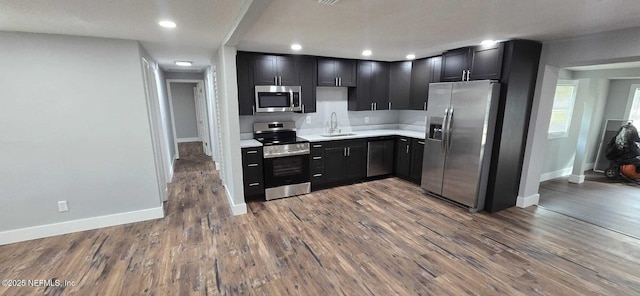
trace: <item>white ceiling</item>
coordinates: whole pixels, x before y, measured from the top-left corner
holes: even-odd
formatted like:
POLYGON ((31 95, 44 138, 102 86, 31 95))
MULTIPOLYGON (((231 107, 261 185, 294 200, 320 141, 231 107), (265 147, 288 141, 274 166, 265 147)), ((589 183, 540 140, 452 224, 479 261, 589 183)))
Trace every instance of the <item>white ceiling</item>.
POLYGON ((317 0, 274 0, 244 37, 238 45, 238 49, 271 52, 290 52, 290 43, 299 42, 303 47, 303 53, 341 57, 360 58, 362 50, 370 48, 373 52, 371 59, 392 61, 404 59, 408 53, 414 53, 419 57, 440 54, 443 50, 476 44, 485 39, 499 39, 522 38, 545 41, 576 35, 640 26, 640 0, 485 0, 481 1, 459 0, 341 0, 334 5, 319 4, 317 0))
MULTIPOLYGON (((546 41, 575 35, 640 26, 640 1, 636 0, 445 0, 342 0, 331 6, 317 3, 317 0, 273 0, 262 14, 252 20, 256 22, 241 39, 237 47, 242 50, 291 53, 289 46, 293 41, 303 44, 302 53, 308 54, 354 58, 361 58, 362 49, 373 49, 372 60, 402 60, 407 53, 414 53, 419 57, 437 54, 444 50, 478 43, 484 39, 522 38, 546 41)), ((246 0, 157 0, 143 1, 121 0, 0 0, 0 30, 91 36, 139 40, 164 69, 173 68, 174 60, 193 60, 197 69, 209 65, 209 60, 231 28, 246 0), (177 29, 167 30, 156 25, 158 21, 166 18, 174 20, 178 25, 177 29)))
POLYGON ((243 1, 229 0, 157 0, 150 1, 132 0, 0 0, 0 30, 74 35, 139 40, 143 46, 163 68, 172 67, 175 60, 190 60, 194 62, 194 68, 201 68, 209 65, 211 57, 229 30, 231 25, 239 12, 243 1), (177 28, 170 30, 165 29, 156 24, 163 19, 170 19, 177 23, 177 28))

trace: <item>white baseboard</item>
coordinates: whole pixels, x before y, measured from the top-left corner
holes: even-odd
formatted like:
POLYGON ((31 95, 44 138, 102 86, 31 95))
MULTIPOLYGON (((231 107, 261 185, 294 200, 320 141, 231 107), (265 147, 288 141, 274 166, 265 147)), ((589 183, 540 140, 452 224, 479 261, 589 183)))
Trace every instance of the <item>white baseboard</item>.
POLYGON ((560 177, 566 176, 571 174, 573 168, 566 168, 564 169, 546 173, 540 175, 540 182, 541 182, 553 179, 560 177))
POLYGON ((216 170, 220 171, 221 165, 221 163, 217 161, 214 161, 216 169, 216 170))
POLYGON ((198 137, 193 137, 191 138, 178 138, 176 139, 177 143, 192 142, 197 142, 202 141, 202 139, 198 137))
POLYGON ((224 184, 225 191, 228 198, 229 204, 230 204, 232 213, 234 216, 246 214, 247 212, 247 208, 246 203, 239 204, 235 204, 233 201, 232 195, 230 193, 227 186, 225 185, 224 184))
POLYGON ((585 175, 571 175, 568 181, 571 183, 580 184, 584 183, 585 177, 585 175))
POLYGON ((31 227, 0 232, 0 245, 48 237, 65 234, 113 226, 143 221, 156 219, 164 217, 164 210, 161 205, 160 207, 136 211, 115 214, 75 220, 52 224, 31 227))
POLYGON ((516 206, 521 208, 525 208, 533 205, 537 205, 539 202, 540 195, 539 194, 535 194, 526 197, 518 196, 517 199, 516 206))
POLYGON ((175 163, 178 158, 178 157, 177 153, 173 155, 172 160, 171 166, 170 169, 170 173, 168 182, 170 183, 173 182, 174 173, 175 163))

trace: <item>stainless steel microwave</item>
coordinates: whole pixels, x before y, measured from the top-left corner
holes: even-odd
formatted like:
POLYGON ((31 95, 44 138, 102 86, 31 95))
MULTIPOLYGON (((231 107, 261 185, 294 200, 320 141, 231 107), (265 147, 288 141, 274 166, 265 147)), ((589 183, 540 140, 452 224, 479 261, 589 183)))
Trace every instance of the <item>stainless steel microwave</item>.
POLYGON ((302 111, 300 94, 301 90, 301 86, 255 86, 255 100, 256 112, 283 112, 302 111))

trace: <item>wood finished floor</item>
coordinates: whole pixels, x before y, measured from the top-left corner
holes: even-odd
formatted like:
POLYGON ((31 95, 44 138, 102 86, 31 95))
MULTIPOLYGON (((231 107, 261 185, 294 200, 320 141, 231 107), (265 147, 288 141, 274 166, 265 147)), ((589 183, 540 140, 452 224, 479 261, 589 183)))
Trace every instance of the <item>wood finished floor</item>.
POLYGON ((613 180, 608 179, 601 173, 590 171, 586 174, 585 182, 581 184, 568 183, 568 177, 557 178, 540 183, 540 205, 546 209, 573 217, 600 226, 640 238, 640 185, 636 183, 627 181, 621 179, 613 180))
MULTIPOLYGON (((319 191, 308 195, 266 202, 250 203, 248 215, 230 216, 224 191, 212 164, 191 159, 191 165, 178 165, 167 208, 167 217, 163 219, 0 246, 0 279, 46 279, 75 280, 77 286, 64 288, 0 288, 0 295, 341 295, 634 295, 640 294, 640 241, 572 218, 539 208, 520 209, 514 208, 495 214, 478 213, 474 214, 422 194, 416 185, 394 178, 319 191), (198 166, 203 170, 189 170, 190 166, 198 166)), ((197 146, 181 145, 181 158, 196 155, 197 146), (195 153, 182 153, 183 148, 195 153)))

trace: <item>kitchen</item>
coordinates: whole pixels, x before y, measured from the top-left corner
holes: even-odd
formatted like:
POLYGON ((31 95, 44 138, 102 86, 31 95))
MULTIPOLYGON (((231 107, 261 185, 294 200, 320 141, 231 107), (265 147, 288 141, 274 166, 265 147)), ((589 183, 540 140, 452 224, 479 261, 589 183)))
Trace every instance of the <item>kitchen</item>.
POLYGON ((381 176, 398 176, 419 185, 432 194, 459 203, 473 211, 485 210, 492 212, 515 206, 522 160, 524 155, 526 129, 532 102, 541 45, 536 41, 512 40, 498 42, 487 40, 481 44, 446 51, 441 55, 405 61, 391 62, 249 52, 237 52, 238 91, 243 162, 244 189, 247 199, 258 198, 273 199, 309 193, 314 190, 375 179, 381 176), (273 149, 289 152, 291 161, 288 168, 296 182, 280 178, 271 158, 273 149), (263 133, 283 131, 293 133, 288 141, 265 141, 263 133), (462 85, 482 89, 468 98, 450 99, 466 92, 462 85), (469 190, 454 190, 460 184, 469 183, 469 190), (464 122, 479 113, 487 116, 479 116, 476 121, 464 122), (479 146, 468 151, 460 148, 474 144, 479 146), (500 134, 504 125, 510 127, 507 134, 500 134), (520 84, 509 89, 509 81, 520 84), (441 146, 448 152, 439 156, 441 146), (265 155, 263 160, 254 155, 265 155), (489 201, 485 208, 485 195, 489 201), (478 135, 469 138, 468 133, 478 135))

